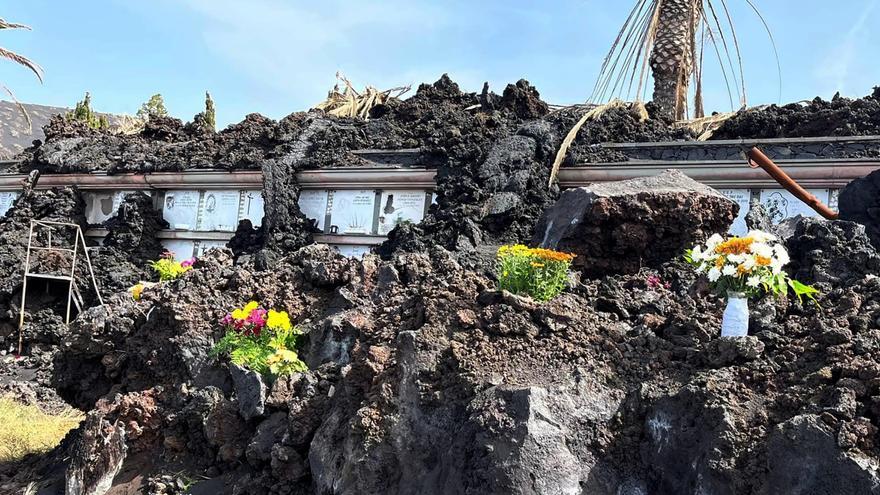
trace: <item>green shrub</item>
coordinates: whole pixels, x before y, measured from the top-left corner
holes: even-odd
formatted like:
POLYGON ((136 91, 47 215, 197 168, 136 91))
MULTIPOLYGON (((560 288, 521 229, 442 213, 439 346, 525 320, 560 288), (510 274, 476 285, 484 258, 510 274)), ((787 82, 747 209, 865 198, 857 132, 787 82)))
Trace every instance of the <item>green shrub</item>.
POLYGON ((160 281, 166 281, 175 280, 191 269, 196 259, 192 258, 181 261, 176 261, 171 253, 166 252, 163 257, 156 261, 150 263, 151 268, 158 274, 160 281))
POLYGON ((154 94, 147 102, 143 103, 140 109, 138 110, 136 115, 142 120, 146 121, 153 117, 164 117, 168 115, 167 111, 164 104, 164 100, 161 94, 154 94))
POLYGON ((84 122, 90 128, 98 130, 109 129, 109 122, 106 116, 97 114, 92 110, 90 105, 91 99, 90 94, 86 92, 83 100, 77 103, 74 110, 66 113, 64 117, 68 120, 84 122))

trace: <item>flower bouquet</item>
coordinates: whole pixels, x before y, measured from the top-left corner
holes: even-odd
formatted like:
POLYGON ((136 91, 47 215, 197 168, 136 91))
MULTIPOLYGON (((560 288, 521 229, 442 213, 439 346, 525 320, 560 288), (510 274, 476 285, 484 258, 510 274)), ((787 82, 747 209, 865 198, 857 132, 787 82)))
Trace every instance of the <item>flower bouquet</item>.
POLYGON ((523 245, 505 245, 500 247, 497 253, 497 270, 500 289, 516 294, 526 294, 539 301, 547 301, 558 295, 564 288, 571 262, 575 258, 574 254, 539 248, 529 248, 523 245))
POLYGON ((227 314, 221 321, 226 333, 215 346, 212 352, 215 356, 226 355, 234 364, 247 367, 261 374, 279 376, 307 370, 307 366, 299 358, 295 350, 298 338, 302 333, 299 329, 291 324, 288 314, 283 311, 267 310, 253 300, 242 308, 238 308, 227 314))
POLYGON ((195 257, 180 261, 175 261, 173 253, 166 251, 159 260, 150 262, 151 268, 159 274, 160 281, 166 281, 173 280, 178 278, 188 271, 192 269, 196 261, 195 257))
POLYGON ((712 287, 722 295, 726 295, 728 302, 722 322, 722 336, 745 336, 748 332, 748 298, 757 297, 766 293, 778 297, 786 296, 790 288, 801 302, 804 296, 815 302, 816 289, 790 278, 782 269, 790 260, 785 247, 777 242, 777 238, 771 234, 760 231, 751 231, 744 237, 731 237, 726 239, 717 234, 710 237, 705 246, 698 245, 686 253, 685 259, 695 267, 699 273, 706 275, 712 287))

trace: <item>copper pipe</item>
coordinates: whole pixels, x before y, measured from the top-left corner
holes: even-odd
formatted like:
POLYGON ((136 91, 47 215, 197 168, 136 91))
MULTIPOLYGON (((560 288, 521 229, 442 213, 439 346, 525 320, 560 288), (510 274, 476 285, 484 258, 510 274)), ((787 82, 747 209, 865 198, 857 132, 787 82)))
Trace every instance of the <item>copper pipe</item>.
POLYGON ((832 210, 813 195, 803 188, 789 176, 757 147, 753 147, 747 154, 749 162, 749 167, 754 168, 760 167, 769 175, 788 191, 813 209, 825 218, 831 220, 836 220, 838 217, 838 213, 832 210))

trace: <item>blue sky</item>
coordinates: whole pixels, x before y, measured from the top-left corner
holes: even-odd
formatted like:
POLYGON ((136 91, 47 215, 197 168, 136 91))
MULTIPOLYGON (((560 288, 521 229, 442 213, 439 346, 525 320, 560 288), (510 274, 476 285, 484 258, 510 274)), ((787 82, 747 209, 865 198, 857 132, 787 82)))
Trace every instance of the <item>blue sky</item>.
MULTIPOLYGON (((69 107, 88 90, 98 111, 132 114, 152 93, 162 93, 171 114, 188 120, 203 107, 204 90, 213 92, 220 126, 235 122, 255 111, 275 119, 323 100, 339 69, 358 86, 369 84, 382 88, 433 81, 446 71, 466 90, 478 91, 486 80, 499 93, 507 83, 524 77, 536 85, 545 100, 560 104, 583 102, 589 97, 601 62, 635 0, 478 1, 396 0, 381 2, 328 0, 314 1, 274 0, 93 0, 74 2, 54 0, 22 0, 5 4, 2 18, 31 25, 34 31, 2 31, 0 45, 28 56, 45 67, 45 82, 41 85, 25 70, 11 63, 0 64, 0 80, 12 89, 21 101, 69 107)), ((781 96, 773 51, 760 22, 742 0, 728 0, 741 42, 750 105, 796 101, 819 95, 829 99, 837 90, 848 96, 863 96, 880 83, 880 29, 880 0, 754 0, 771 26, 780 54, 783 74, 781 96)), ((729 97, 715 66, 706 66, 706 110, 730 111, 729 97)))

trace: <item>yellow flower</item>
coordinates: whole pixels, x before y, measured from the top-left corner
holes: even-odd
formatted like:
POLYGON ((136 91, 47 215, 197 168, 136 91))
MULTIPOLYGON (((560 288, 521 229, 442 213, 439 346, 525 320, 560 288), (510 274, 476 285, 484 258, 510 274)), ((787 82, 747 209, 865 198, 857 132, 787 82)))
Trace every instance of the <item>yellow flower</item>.
POLYGON ((130 288, 130 291, 132 296, 135 301, 139 301, 141 297, 141 295, 144 289, 145 288, 143 283, 139 283, 134 286, 130 288))
POLYGON ((285 349, 278 350, 272 355, 267 359, 267 364, 271 365, 283 362, 292 362, 298 360, 298 354, 294 351, 289 350, 285 349))
POLYGON ((244 320, 249 316, 251 312, 259 307, 259 303, 254 301, 250 301, 242 308, 233 310, 231 314, 232 318, 239 320, 244 320))
POLYGON ((541 268, 545 266, 545 264, 536 262, 531 262, 531 266, 537 268, 541 268))
POLYGON ((267 327, 271 329, 289 330, 291 328, 291 324, 288 313, 284 311, 278 312, 273 310, 269 310, 267 318, 267 327))

